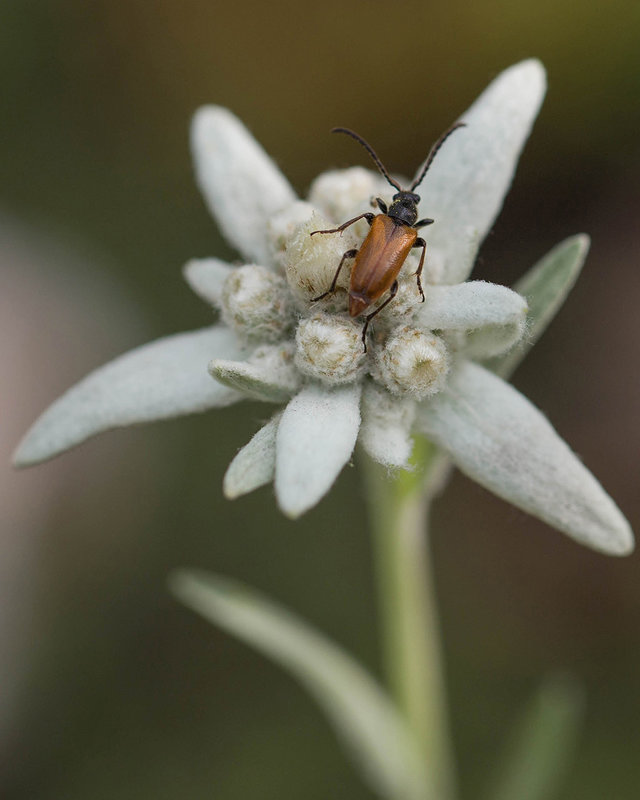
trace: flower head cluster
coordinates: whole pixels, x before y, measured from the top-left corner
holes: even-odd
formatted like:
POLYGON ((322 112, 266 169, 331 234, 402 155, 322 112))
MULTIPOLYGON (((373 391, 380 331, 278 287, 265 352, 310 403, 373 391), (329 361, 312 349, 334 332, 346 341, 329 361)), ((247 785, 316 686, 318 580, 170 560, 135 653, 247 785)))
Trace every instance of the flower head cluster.
POLYGON ((527 301, 511 289, 479 281, 467 281, 479 246, 498 213, 544 93, 544 71, 537 61, 526 61, 502 73, 463 116, 466 125, 440 151, 421 190, 421 212, 437 221, 428 231, 423 303, 415 278, 418 256, 409 255, 399 275, 397 296, 372 320, 365 353, 362 340, 363 317, 351 318, 347 312, 348 268, 342 270, 335 290, 324 298, 344 251, 357 250, 369 230, 364 219, 339 234, 310 236, 313 231, 330 229, 370 209, 371 197, 390 201, 389 186, 379 174, 360 168, 327 172, 314 181, 307 201, 299 200, 284 177, 246 129, 227 109, 205 106, 196 114, 191 132, 197 177, 206 201, 227 239, 244 256, 245 266, 232 266, 214 258, 190 261, 184 275, 192 289, 219 312, 220 322, 203 330, 171 336, 132 351, 88 376, 59 400, 35 424, 18 449, 16 463, 34 463, 50 457, 107 428, 220 407, 248 398, 278 404, 275 415, 234 458, 223 481, 226 495, 234 498, 273 480, 282 511, 295 518, 317 503, 327 492, 359 442, 371 457, 390 468, 407 468, 412 449, 412 435, 422 434, 449 453, 459 468, 496 493, 594 548, 617 553, 628 552, 633 543, 628 524, 608 495, 554 431, 544 416, 510 385, 479 363, 502 356, 524 336, 527 328, 527 301))

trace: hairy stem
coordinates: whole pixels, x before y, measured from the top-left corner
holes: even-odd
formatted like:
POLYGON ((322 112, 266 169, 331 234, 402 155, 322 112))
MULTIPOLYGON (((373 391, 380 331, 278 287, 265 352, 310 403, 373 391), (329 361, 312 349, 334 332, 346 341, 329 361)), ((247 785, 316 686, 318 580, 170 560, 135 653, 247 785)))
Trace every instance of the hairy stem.
POLYGON ((386 469, 371 461, 367 462, 367 491, 375 544, 385 663, 391 691, 400 710, 404 714, 422 752, 437 800, 452 800, 456 794, 444 686, 440 632, 433 584, 428 536, 428 520, 431 501, 441 482, 443 462, 434 447, 423 441, 418 441, 414 452, 415 470, 389 475, 386 469))

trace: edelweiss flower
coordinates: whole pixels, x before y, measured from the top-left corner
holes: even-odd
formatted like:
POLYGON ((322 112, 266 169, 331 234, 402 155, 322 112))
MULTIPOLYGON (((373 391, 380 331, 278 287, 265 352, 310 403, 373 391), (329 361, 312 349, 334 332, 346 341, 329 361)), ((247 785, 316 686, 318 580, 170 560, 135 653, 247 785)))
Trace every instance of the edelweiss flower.
POLYGON ((31 429, 17 450, 16 463, 26 465, 47 459, 99 432, 114 427, 225 406, 247 397, 283 406, 234 458, 224 479, 225 495, 235 498, 274 479, 279 506, 294 518, 316 504, 330 488, 359 441, 370 456, 390 468, 407 467, 414 433, 423 434, 449 454, 458 467, 488 489, 588 545, 612 553, 628 553, 634 544, 629 525, 607 494, 535 407, 501 378, 476 362, 504 354, 526 333, 526 300, 509 289, 480 281, 467 282, 479 244, 492 226, 545 91, 544 71, 537 61, 526 61, 501 74, 462 117, 468 126, 454 135, 439 152, 423 184, 421 210, 437 221, 428 231, 423 304, 413 276, 418 259, 410 255, 400 275, 398 295, 372 322, 366 354, 361 343, 362 321, 347 314, 348 268, 344 269, 336 292, 320 301, 313 300, 328 290, 343 252, 357 247, 367 233, 366 223, 357 223, 342 234, 309 236, 314 230, 331 228, 367 210, 372 196, 389 200, 389 186, 378 174, 359 168, 324 173, 313 183, 307 203, 297 199, 290 185, 240 122, 224 108, 206 107, 197 112, 191 133, 198 181, 210 209, 227 238, 248 263, 236 268, 214 258, 188 262, 184 275, 193 290, 220 312, 221 322, 203 330, 171 336, 132 351, 89 375, 50 407, 31 429))

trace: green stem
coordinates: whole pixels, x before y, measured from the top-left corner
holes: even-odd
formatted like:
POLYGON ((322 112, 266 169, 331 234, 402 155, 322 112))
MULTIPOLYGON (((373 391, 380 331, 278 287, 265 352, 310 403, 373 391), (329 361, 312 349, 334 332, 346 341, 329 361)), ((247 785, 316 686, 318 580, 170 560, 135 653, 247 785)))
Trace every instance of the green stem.
POLYGON ((414 453, 415 471, 400 471, 393 477, 382 467, 369 460, 367 464, 368 499, 375 540, 385 662, 392 694, 415 736, 426 763, 437 800, 452 800, 456 795, 443 676, 440 634, 432 577, 427 527, 431 500, 441 481, 442 462, 434 447, 423 441, 418 441, 414 453))

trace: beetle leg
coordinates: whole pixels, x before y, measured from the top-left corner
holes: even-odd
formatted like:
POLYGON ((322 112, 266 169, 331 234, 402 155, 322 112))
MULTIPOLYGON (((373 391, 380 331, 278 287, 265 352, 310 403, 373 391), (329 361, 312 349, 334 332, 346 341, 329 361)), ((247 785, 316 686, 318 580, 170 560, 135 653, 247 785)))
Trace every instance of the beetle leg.
POLYGON ((375 216, 372 212, 366 212, 351 219, 334 229, 324 230, 317 230, 310 233, 310 237, 317 233, 324 234, 328 234, 345 231, 345 229, 359 220, 365 218, 370 226, 375 216))
POLYGON ((435 220, 428 218, 426 218, 419 221, 412 226, 417 229, 418 228, 426 226, 434 223, 435 220))
POLYGON ((312 298, 312 302, 316 302, 333 293, 335 290, 338 278, 344 262, 348 258, 353 258, 357 255, 358 251, 356 248, 345 252, 342 257, 335 274, 329 290, 317 297, 312 298))
POLYGON ((376 310, 365 317, 365 323, 362 332, 362 340, 365 354, 367 352, 366 337, 367 330, 372 319, 378 314, 393 300, 397 293, 398 289, 398 283, 396 279, 390 289, 389 296, 376 310))
POLYGON ((421 282, 421 276, 423 268, 425 258, 426 250, 426 241, 419 236, 414 243, 413 247, 421 247, 423 248, 418 267, 416 273, 414 273, 417 279, 417 285, 421 295, 421 302, 425 302, 425 297, 421 282))
POLYGON ((388 208, 387 209, 387 204, 380 198, 376 198, 375 201, 378 207, 381 211, 383 214, 387 214, 388 208))

